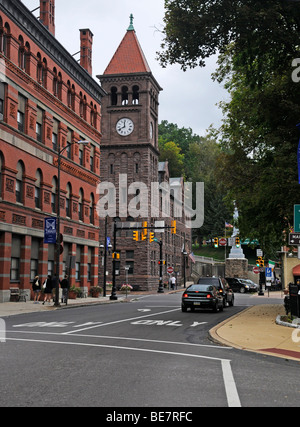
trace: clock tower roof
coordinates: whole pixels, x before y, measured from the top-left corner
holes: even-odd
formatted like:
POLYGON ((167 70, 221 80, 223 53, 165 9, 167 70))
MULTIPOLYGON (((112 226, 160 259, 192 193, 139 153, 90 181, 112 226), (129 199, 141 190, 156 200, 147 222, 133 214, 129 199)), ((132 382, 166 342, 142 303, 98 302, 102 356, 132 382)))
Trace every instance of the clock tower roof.
POLYGON ((141 73, 146 72, 151 72, 150 68, 147 61, 139 42, 134 29, 133 24, 133 17, 131 14, 130 19, 130 25, 124 37, 104 73, 104 75, 123 74, 141 73))

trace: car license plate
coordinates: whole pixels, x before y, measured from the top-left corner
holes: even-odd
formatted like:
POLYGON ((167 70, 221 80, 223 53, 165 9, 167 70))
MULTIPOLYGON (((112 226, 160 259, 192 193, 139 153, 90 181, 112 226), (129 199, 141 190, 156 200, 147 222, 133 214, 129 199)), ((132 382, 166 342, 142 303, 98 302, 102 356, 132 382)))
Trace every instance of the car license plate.
POLYGON ((194 302, 195 307, 196 306, 200 306, 202 304, 199 302, 194 302))

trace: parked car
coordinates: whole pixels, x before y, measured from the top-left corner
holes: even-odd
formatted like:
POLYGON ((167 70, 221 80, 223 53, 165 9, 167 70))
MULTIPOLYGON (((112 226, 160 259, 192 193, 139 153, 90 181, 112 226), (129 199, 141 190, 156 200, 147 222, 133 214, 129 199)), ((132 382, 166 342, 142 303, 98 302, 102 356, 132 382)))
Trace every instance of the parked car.
POLYGON ((257 292, 258 290, 258 285, 257 285, 252 281, 247 279, 233 278, 226 278, 227 281, 229 285, 234 292, 246 293, 247 292, 257 292))
POLYGON ((217 289, 223 297, 223 307, 229 306, 233 306, 234 304, 234 294, 230 288, 230 287, 227 282, 226 279, 218 277, 203 277, 198 280, 198 284, 208 284, 216 287, 217 289))
POLYGON ((223 296, 218 289, 214 285, 208 284, 193 284, 187 288, 182 297, 182 312, 186 312, 189 307, 193 311, 198 308, 212 309, 214 312, 223 311, 223 296))

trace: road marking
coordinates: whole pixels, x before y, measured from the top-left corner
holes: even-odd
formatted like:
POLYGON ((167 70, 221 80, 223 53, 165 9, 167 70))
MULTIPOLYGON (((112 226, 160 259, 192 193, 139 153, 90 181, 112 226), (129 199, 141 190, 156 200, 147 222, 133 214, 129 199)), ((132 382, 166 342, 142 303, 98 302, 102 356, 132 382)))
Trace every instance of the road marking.
POLYGON ((107 348, 121 350, 160 354, 175 356, 188 357, 216 361, 221 362, 222 366, 224 382, 228 405, 230 407, 241 407, 241 403, 238 395, 235 383, 232 372, 230 360, 225 359, 206 356, 175 352, 158 350, 146 349, 108 345, 98 344, 93 344, 73 342, 50 341, 46 340, 20 339, 16 338, 7 338, 8 341, 12 341, 37 343, 63 345, 85 347, 103 348, 107 348))
POLYGON ((224 358, 221 362, 222 366, 224 382, 225 386, 228 404, 229 407, 241 407, 241 403, 239 397, 234 379, 231 367, 231 362, 228 360, 224 360, 224 358))
POLYGON ((76 333, 92 329, 94 328, 108 326, 116 324, 121 323, 138 320, 138 319, 142 319, 148 317, 159 316, 157 315, 165 314, 181 310, 182 309, 178 308, 177 309, 165 311, 163 312, 151 314, 148 314, 144 316, 130 318, 116 321, 106 323, 99 325, 89 327, 81 329, 75 331, 71 331, 63 333, 63 335, 65 335, 76 334, 76 333))

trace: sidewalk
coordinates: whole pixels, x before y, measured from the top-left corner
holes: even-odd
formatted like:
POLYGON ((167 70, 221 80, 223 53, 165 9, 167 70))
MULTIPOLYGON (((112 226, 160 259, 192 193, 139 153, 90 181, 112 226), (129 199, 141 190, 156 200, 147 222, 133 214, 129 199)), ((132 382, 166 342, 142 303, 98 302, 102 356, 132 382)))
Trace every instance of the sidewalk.
MULTIPOLYGON (((216 326, 210 331, 210 335, 213 340, 224 345, 233 347, 238 349, 275 356, 287 359, 300 361, 300 329, 289 327, 285 323, 280 321, 280 316, 285 315, 285 311, 282 300, 278 294, 278 304, 274 305, 258 305, 251 307, 216 326)), ((271 297, 274 298, 274 292, 271 297)))

